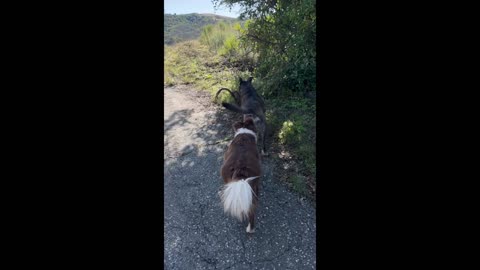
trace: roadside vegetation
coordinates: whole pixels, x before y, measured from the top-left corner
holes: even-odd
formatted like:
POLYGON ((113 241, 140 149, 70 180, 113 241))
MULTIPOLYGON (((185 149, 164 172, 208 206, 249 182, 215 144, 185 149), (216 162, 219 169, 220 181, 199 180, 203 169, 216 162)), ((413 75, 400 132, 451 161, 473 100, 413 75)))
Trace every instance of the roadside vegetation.
POLYGON ((231 22, 238 21, 237 19, 211 14, 201 14, 194 13, 190 14, 164 14, 164 44, 168 45, 172 45, 176 43, 184 41, 197 39, 199 38, 202 27, 208 25, 217 23, 223 21, 231 22))
MULTIPOLYGON (((246 78, 253 76, 253 85, 265 99, 267 106, 268 137, 267 141, 269 156, 280 167, 274 173, 274 177, 285 182, 295 191, 314 200, 316 189, 316 72, 315 50, 316 30, 315 0, 277 1, 273 0, 245 1, 212 1, 216 4, 227 5, 238 3, 243 7, 244 12, 240 17, 241 21, 224 21, 211 25, 203 26, 199 39, 177 43, 171 46, 165 46, 164 65, 164 82, 166 86, 181 84, 192 84, 196 88, 210 92, 213 100, 215 93, 222 87, 238 90, 238 77, 246 78)), ((232 101, 230 95, 224 92, 218 102, 232 101)))

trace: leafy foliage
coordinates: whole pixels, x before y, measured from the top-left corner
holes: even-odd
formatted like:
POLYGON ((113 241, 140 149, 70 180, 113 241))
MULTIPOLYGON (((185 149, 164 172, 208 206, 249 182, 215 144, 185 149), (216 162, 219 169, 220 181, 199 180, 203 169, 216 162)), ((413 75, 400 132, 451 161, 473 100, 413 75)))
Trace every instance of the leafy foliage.
POLYGON ((239 38, 243 31, 242 25, 244 22, 229 23, 227 22, 221 22, 217 24, 204 26, 201 33, 200 40, 201 44, 208 46, 211 52, 215 53, 223 58, 223 63, 232 68, 239 69, 240 71, 253 70, 255 59, 255 55, 252 51, 251 47, 241 42, 239 38))
POLYGON ((220 55, 232 58, 238 55, 239 51, 239 41, 236 36, 231 36, 227 38, 226 38, 220 51, 219 50, 220 55))
POLYGON ((218 52, 223 46, 225 41, 232 38, 236 39, 235 35, 235 31, 232 25, 228 23, 221 22, 215 25, 208 25, 202 28, 202 32, 200 38, 200 42, 205 45, 209 47, 211 51, 218 52))
POLYGON ((262 82, 260 87, 265 95, 288 96, 292 92, 299 92, 314 91, 316 87, 316 25, 315 0, 212 0, 215 5, 227 5, 240 4, 243 8, 243 12, 240 16, 241 19, 249 18, 241 35, 241 42, 251 44, 261 60, 256 67, 254 76, 262 82))

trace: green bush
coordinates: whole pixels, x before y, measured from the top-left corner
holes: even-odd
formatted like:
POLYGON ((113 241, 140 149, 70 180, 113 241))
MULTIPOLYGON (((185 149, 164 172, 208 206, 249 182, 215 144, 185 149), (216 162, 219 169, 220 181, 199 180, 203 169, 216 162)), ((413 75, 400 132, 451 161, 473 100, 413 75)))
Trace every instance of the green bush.
POLYGON ((224 63, 230 66, 242 66, 242 71, 252 67, 255 60, 255 55, 249 43, 241 42, 240 37, 244 31, 244 29, 240 23, 226 23, 222 22, 215 25, 207 25, 201 30, 200 42, 208 47, 211 51, 224 58, 224 63))
POLYGON ((223 47, 226 40, 231 38, 235 36, 235 31, 233 25, 229 23, 220 22, 220 23, 213 25, 208 25, 204 27, 201 32, 200 41, 203 44, 208 46, 212 52, 219 52, 223 47))
POLYGON ((292 144, 296 144, 302 142, 302 140, 304 136, 305 128, 302 122, 294 122, 290 120, 288 120, 284 122, 283 123, 278 136, 279 140, 280 143, 285 144, 287 143, 292 144))
POLYGON ((239 47, 239 41, 237 37, 235 36, 229 36, 224 42, 223 46, 220 48, 219 53, 219 54, 228 58, 234 58, 238 55, 240 50, 239 47))
POLYGON ((257 79, 262 79, 261 90, 268 96, 282 96, 287 97, 296 92, 316 91, 316 23, 315 0, 299 0, 283 1, 259 0, 255 1, 245 0, 212 0, 216 5, 223 4, 230 6, 237 3, 242 6, 244 11, 239 18, 249 18, 242 29, 240 39, 243 44, 251 47, 261 60, 257 64, 254 75, 257 79))

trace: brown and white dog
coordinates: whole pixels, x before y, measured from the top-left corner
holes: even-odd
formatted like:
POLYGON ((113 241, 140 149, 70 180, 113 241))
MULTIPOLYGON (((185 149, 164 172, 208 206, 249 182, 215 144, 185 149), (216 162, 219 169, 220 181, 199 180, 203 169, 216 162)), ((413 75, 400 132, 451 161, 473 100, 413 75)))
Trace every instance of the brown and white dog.
POLYGON ((224 181, 224 185, 219 193, 223 206, 225 212, 242 221, 248 217, 249 224, 246 229, 246 233, 253 233, 254 229, 255 209, 258 203, 258 192, 260 177, 262 174, 260 157, 258 151, 256 141, 256 129, 252 118, 248 118, 243 122, 236 122, 234 125, 235 136, 224 155, 224 162, 221 171, 221 175, 224 181))

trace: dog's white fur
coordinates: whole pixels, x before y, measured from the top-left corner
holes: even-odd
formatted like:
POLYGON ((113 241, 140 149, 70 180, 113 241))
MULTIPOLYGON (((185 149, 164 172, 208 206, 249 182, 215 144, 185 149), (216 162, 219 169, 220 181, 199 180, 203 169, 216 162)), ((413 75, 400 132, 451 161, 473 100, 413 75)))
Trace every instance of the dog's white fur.
POLYGON ((255 137, 255 141, 257 141, 257 137, 255 133, 255 132, 252 131, 252 130, 244 128, 239 128, 235 133, 234 137, 235 137, 240 134, 249 134, 254 136, 255 137))
POLYGON ((254 177, 250 177, 246 179, 237 180, 226 184, 220 192, 220 196, 222 201, 225 213, 228 213, 242 221, 246 218, 252 205, 253 200, 252 193, 255 197, 256 195, 248 182, 261 176, 256 176, 254 177))

